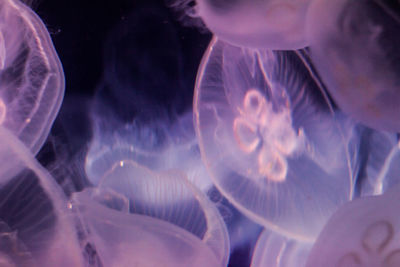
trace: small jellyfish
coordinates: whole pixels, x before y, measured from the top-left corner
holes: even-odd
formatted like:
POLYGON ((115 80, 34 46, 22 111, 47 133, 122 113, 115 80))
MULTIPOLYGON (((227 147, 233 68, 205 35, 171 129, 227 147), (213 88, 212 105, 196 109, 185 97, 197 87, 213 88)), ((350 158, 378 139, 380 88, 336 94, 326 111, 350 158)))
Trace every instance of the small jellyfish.
POLYGON ((247 216, 257 222, 287 237, 310 242, 315 239, 326 221, 338 205, 352 198, 357 158, 354 154, 358 146, 358 137, 354 132, 354 124, 339 113, 335 113, 307 64, 306 58, 300 52, 274 52, 270 50, 257 50, 235 47, 215 38, 211 43, 200 68, 195 91, 194 108, 196 130, 204 162, 215 184, 225 197, 247 216))
MULTIPOLYGON (((282 50, 297 49, 304 48, 307 44, 305 33, 305 20, 308 7, 311 0, 290 1, 284 0, 196 0, 196 6, 187 8, 192 11, 191 17, 200 17, 207 27, 219 38, 232 44, 246 47, 259 48, 266 48, 282 50)), ((186 0, 175 0, 175 6, 183 5, 181 2, 191 2, 186 0)))
POLYGON ((398 33, 400 29, 400 13, 389 6, 389 2, 368 0, 358 1, 340 0, 336 1, 322 0, 315 0, 310 6, 307 18, 307 35, 310 42, 310 52, 313 63, 337 105, 346 113, 359 122, 376 129, 396 132, 400 131, 400 112, 398 106, 400 101, 399 80, 400 63, 399 56, 400 38, 398 33))
MULTIPOLYGON (((167 266, 186 266, 186 259, 175 258, 163 252, 169 247, 182 246, 181 242, 191 242, 184 237, 189 235, 198 240, 190 248, 195 255, 209 249, 213 257, 203 259, 210 262, 211 266, 227 266, 229 255, 229 238, 225 224, 217 209, 212 202, 179 171, 155 172, 129 159, 117 161, 99 180, 98 187, 85 198, 94 200, 102 205, 120 212, 120 217, 132 218, 130 223, 132 228, 141 228, 139 220, 149 220, 147 224, 149 228, 140 230, 151 239, 142 241, 153 247, 155 242, 160 250, 160 259, 150 259, 150 255, 145 251, 137 255, 125 255, 126 259, 145 261, 157 260, 159 266, 161 262, 172 262, 167 266), (165 224, 167 233, 172 225, 175 229, 171 234, 179 230, 182 234, 176 234, 180 240, 168 236, 169 241, 165 240, 165 233, 161 234, 160 231, 164 232, 165 224), (201 249, 196 253, 196 247, 200 245, 208 249, 201 249), (155 231, 152 226, 161 229, 155 231), (177 265, 174 265, 181 260, 183 261, 177 265)), ((87 206, 86 200, 81 200, 82 193, 77 193, 75 204, 87 206)), ((126 240, 122 242, 134 248, 136 237, 125 236, 133 240, 126 240)), ((82 212, 83 220, 91 224, 92 216, 87 217, 87 207, 82 212)), ((106 261, 111 261, 115 264, 122 260, 115 256, 111 259, 104 255, 106 261)), ((100 215, 94 220, 102 220, 107 221, 107 219, 101 219, 100 215)), ((93 240, 94 245, 103 242, 93 240)), ((89 227, 89 232, 98 231, 89 227)), ((96 239, 105 237, 92 237, 96 239)), ((124 231, 123 228, 117 231, 124 231)))
POLYGON ((64 76, 62 67, 47 31, 39 17, 28 7, 20 1, 12 0, 5 0, 0 2, 1 18, 0 37, 0 125, 8 129, 22 140, 25 145, 29 147, 35 155, 46 139, 56 115, 60 107, 64 91, 64 76))
POLYGON ((82 255, 71 211, 68 208, 65 196, 55 181, 35 159, 30 150, 13 134, 0 126, 0 186, 0 266, 45 267, 61 266, 65 267, 76 266, 84 266, 82 255))
POLYGON ((143 215, 124 213, 106 207, 98 203, 91 198, 90 193, 88 190, 73 195, 73 206, 86 228, 87 238, 92 244, 98 255, 103 266, 139 266, 148 267, 152 266, 181 267, 191 266, 196 267, 205 267, 203 266, 215 267, 226 266, 221 264, 216 257, 214 252, 197 237, 189 232, 182 229, 175 225, 162 220, 143 215))
POLYGON ((311 244, 298 241, 294 239, 289 239, 282 236, 274 232, 267 229, 264 229, 258 240, 254 250, 252 258, 251 267, 260 267, 264 266, 273 267, 304 267, 309 253, 311 249, 311 244))
POLYGON ((400 207, 399 190, 399 185, 380 196, 372 196, 354 200, 340 207, 330 219, 319 236, 312 249, 307 260, 306 267, 315 267, 319 266, 334 267, 391 267, 400 266, 400 218, 397 213, 400 207))

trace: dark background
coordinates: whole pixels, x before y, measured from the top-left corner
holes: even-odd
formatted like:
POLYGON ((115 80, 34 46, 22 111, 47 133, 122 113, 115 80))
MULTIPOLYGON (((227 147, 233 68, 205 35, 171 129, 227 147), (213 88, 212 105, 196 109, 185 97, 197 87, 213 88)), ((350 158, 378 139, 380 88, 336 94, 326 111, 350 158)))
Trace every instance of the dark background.
MULTIPOLYGON (((114 116, 127 123, 138 117, 148 121, 161 116, 171 119, 191 109, 196 73, 202 56, 212 35, 203 28, 182 26, 189 22, 180 12, 169 8, 163 0, 124 0, 102 1, 76 0, 36 0, 29 4, 35 12, 40 16, 47 27, 64 68, 66 83, 65 95, 63 103, 48 140, 38 155, 39 161, 48 168, 67 193, 81 190, 90 185, 83 173, 83 162, 92 133, 90 115, 94 108, 101 114, 114 116)), ((223 199, 226 208, 224 216, 228 217, 230 233, 237 244, 232 244, 231 260, 229 266, 250 266, 251 255, 254 244, 261 229, 247 220, 223 199)))

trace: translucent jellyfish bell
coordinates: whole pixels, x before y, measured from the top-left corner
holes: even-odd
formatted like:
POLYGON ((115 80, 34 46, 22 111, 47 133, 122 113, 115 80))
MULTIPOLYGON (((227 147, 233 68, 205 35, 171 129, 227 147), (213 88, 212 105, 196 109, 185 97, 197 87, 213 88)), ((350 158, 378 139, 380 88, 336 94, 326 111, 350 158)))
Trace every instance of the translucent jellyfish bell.
POLYGON ((254 250, 251 265, 251 267, 261 267, 265 266, 272 267, 304 267, 309 253, 311 249, 311 244, 287 238, 265 228, 258 240, 254 250))
POLYGON ((257 48, 266 48, 283 50, 304 48, 307 44, 305 36, 305 21, 306 13, 310 0, 295 1, 279 0, 245 0, 231 1, 209 0, 196 0, 196 11, 209 29, 221 39, 236 45, 257 48))
POLYGON ((400 207, 399 185, 381 196, 360 198, 344 205, 332 216, 324 228, 313 247, 308 258, 306 266, 311 267, 323 266, 330 267, 354 267, 358 266, 367 267, 393 267, 400 266, 400 218, 397 213, 400 207))
POLYGON ((84 191, 73 195, 73 202, 82 220, 87 228, 89 241, 93 244, 104 267, 113 266, 164 266, 169 267, 176 266, 187 267, 185 266, 202 267, 206 266, 215 267, 222 266, 211 249, 207 246, 198 238, 194 235, 168 222, 147 216, 125 213, 114 210, 101 205, 92 199, 88 191, 84 191))
POLYGON ((195 93, 194 108, 196 128, 203 159, 217 188, 241 211, 255 221, 288 237, 311 241, 315 238, 328 218, 338 205, 352 198, 354 162, 350 158, 357 144, 353 138, 353 126, 345 119, 333 113, 305 62, 296 52, 274 52, 267 50, 253 50, 235 47, 214 38, 210 45, 199 70, 195 93))
POLYGON ((400 14, 390 7, 390 2, 369 0, 361 1, 337 0, 339 1, 317 0, 310 5, 307 24, 307 35, 310 42, 310 51, 313 61, 329 92, 342 110, 360 122, 375 129, 399 132, 400 128, 400 120, 398 104, 400 102, 399 79, 398 74, 400 70, 398 55, 399 55, 400 39, 399 35, 400 27, 400 14))
POLYGON ((64 76, 62 67, 53 46, 47 30, 38 16, 20 1, 10 0, 5 0, 0 3, 1 22, 0 31, 0 125, 8 129, 19 138, 35 155, 45 141, 62 101, 64 90, 64 76))
POLYGON ((128 205, 128 210, 132 213, 151 216, 176 225, 198 237, 206 245, 211 249, 222 266, 227 266, 229 255, 229 239, 226 227, 222 218, 215 206, 202 192, 189 182, 183 173, 179 171, 172 171, 157 173, 131 160, 123 160, 115 164, 102 178, 98 187, 104 190, 112 190, 121 195, 128 205))
POLYGON ((0 216, 0 266, 46 267, 61 266, 67 267, 74 266, 83 266, 82 253, 78 242, 73 218, 67 206, 67 202, 62 192, 54 180, 36 160, 27 147, 9 131, 0 127, 0 216))

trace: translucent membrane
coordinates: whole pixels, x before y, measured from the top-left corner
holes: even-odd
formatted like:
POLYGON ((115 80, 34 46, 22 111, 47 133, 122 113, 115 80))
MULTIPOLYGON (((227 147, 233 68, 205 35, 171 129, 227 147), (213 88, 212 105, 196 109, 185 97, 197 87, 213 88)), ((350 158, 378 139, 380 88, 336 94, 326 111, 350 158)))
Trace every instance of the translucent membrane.
POLYGON ((208 200, 204 194, 189 182, 183 173, 179 171, 173 171, 157 173, 130 160, 123 160, 115 164, 102 178, 99 185, 99 189, 111 190, 123 196, 129 205, 128 210, 132 213, 145 215, 157 218, 174 224, 195 235, 207 245, 211 248, 216 257, 223 266, 227 265, 229 254, 229 240, 227 230, 222 218, 214 206, 212 202, 208 200))
POLYGON ((265 229, 260 236, 257 242, 253 255, 252 260, 251 267, 266 267, 264 266, 273 267, 304 267, 309 253, 311 249, 311 245, 309 243, 305 243, 291 239, 286 238, 272 231, 265 229))
POLYGON ((400 45, 400 13, 396 13, 395 9, 386 6, 391 1, 376 1, 370 0, 360 1, 340 0, 336 1, 324 0, 316 0, 310 5, 307 24, 307 34, 310 44, 311 57, 318 71, 333 98, 341 109, 357 120, 368 126, 376 129, 399 132, 400 128, 400 112, 398 106, 400 100, 399 79, 400 61, 398 57, 400 45))
POLYGON ((48 134, 62 101, 64 90, 64 76, 61 64, 54 49, 48 32, 38 16, 20 1, 10 0, 3 0, 0 4, 1 23, 0 30, 0 122, 2 126, 8 129, 20 139, 35 154, 40 149, 48 134))
POLYGON ((391 267, 400 266, 400 218, 397 213, 400 207, 399 190, 399 185, 381 196, 357 199, 340 207, 325 226, 313 247, 306 264, 307 267, 314 267, 321 266, 332 267, 348 267, 352 266, 373 267, 391 267))
POLYGON ((363 135, 363 144, 364 152, 367 156, 365 162, 365 170, 364 175, 359 178, 360 180, 361 196, 375 195, 380 195, 400 182, 400 178, 398 174, 400 173, 400 144, 396 135, 392 133, 367 130, 363 135))
POLYGON ((196 128, 203 159, 218 189, 241 211, 255 221, 291 238, 310 241, 315 238, 328 218, 338 205, 352 198, 353 170, 349 155, 356 145, 352 140, 352 124, 340 117, 335 115, 323 96, 313 76, 297 52, 273 52, 269 50, 254 50, 235 47, 214 38, 210 45, 199 70, 195 94, 194 107, 196 128))
POLYGON ((20 266, 27 267, 42 266, 46 267, 61 266, 83 266, 82 257, 70 211, 68 210, 66 199, 55 181, 47 172, 34 158, 30 151, 14 135, 4 128, 0 127, 0 215, 0 266, 20 266))
POLYGON ((170 223, 147 216, 119 212, 99 204, 92 200, 87 191, 80 193, 74 194, 74 205, 77 209, 88 230, 88 238, 95 247, 96 251, 100 258, 103 266, 172 266, 185 266, 201 267, 208 266, 212 267, 222 266, 211 249, 207 246, 198 238, 194 235, 170 223))
POLYGON ((311 0, 290 1, 286 0, 239 0, 235 1, 213 0, 196 0, 196 8, 198 14, 202 19, 208 28, 221 39, 236 45, 257 48, 266 48, 283 50, 304 48, 307 44, 305 36, 305 20, 308 7, 311 0))

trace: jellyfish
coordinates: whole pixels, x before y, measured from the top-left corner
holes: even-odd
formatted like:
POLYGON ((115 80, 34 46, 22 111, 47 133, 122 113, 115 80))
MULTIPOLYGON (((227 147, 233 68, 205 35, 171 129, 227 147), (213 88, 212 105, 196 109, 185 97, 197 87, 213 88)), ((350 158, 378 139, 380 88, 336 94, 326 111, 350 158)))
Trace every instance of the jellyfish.
MULTIPOLYGON (((126 239, 121 242, 133 247, 142 246, 143 242, 160 250, 160 259, 154 259, 144 250, 139 254, 130 254, 123 257, 131 257, 130 261, 149 261, 156 260, 159 266, 163 261, 172 266, 187 266, 186 259, 182 258, 182 252, 176 251, 174 257, 165 251, 170 248, 187 246, 182 244, 193 239, 198 240, 187 248, 194 251, 187 255, 200 253, 209 250, 212 255, 203 257, 202 264, 208 262, 213 266, 227 266, 229 255, 229 239, 225 224, 215 205, 178 170, 161 172, 155 172, 128 159, 118 161, 101 177, 96 191, 91 194, 89 198, 100 203, 105 207, 121 213, 116 219, 126 217, 133 229, 137 228, 145 236, 140 243, 134 244, 137 238, 133 236, 124 236, 123 232, 128 225, 115 230, 126 239), (169 231, 172 236, 165 236, 169 231), (141 225, 142 220, 148 222, 141 225), (178 236, 180 240, 173 237, 178 236)), ((111 212, 96 212, 99 214, 96 219, 87 214, 87 209, 83 208, 82 219, 91 225, 93 220, 100 220, 109 221, 102 214, 111 212)), ((122 260, 118 257, 102 255, 103 249, 100 249, 100 257, 104 257, 106 262, 110 262, 111 266, 122 260)), ((92 235, 96 235, 99 222, 95 225, 89 226, 88 230, 92 235)), ((76 204, 87 206, 86 200, 80 200, 80 194, 78 194, 76 204)), ((94 241, 105 236, 96 237, 92 240, 95 245, 104 241, 94 241)), ((118 219, 114 225, 119 224, 118 219)), ((201 265, 189 265, 194 266, 203 266, 201 265)))
POLYGON ((370 0, 356 1, 349 1, 345 0, 335 1, 316 0, 310 6, 307 18, 307 35, 310 42, 310 52, 313 63, 336 103, 342 110, 357 121, 375 129, 389 131, 398 132, 400 128, 400 120, 398 104, 400 100, 398 73, 400 69, 399 58, 400 39, 398 35, 400 28, 400 14, 385 1, 374 1, 370 0))
POLYGON ((75 224, 65 196, 53 178, 35 159, 31 151, 15 135, 5 128, 0 127, 0 166, 1 177, 0 188, 0 265, 9 267, 16 266, 28 267, 42 266, 46 267, 59 266, 84 266, 82 254, 75 228, 75 224))
POLYGON ((103 266, 183 266, 192 266, 196 267, 207 266, 221 266, 216 257, 209 247, 205 246, 201 240, 192 234, 170 223, 147 216, 120 212, 102 205, 92 199, 86 190, 85 191, 74 195, 74 206, 78 211, 84 221, 89 233, 89 238, 94 246, 103 266))
POLYGON ((18 0, 3 0, 0 4, 2 23, 0 31, 0 124, 18 137, 35 155, 46 139, 56 115, 60 107, 64 91, 64 77, 63 70, 47 30, 38 16, 28 7, 18 0))
POLYGON ((254 250, 252 260, 251 267, 260 267, 264 266, 273 267, 304 267, 309 253, 311 249, 311 244, 303 242, 293 239, 286 238, 274 232, 267 229, 264 229, 257 242, 254 250))
POLYGON ((203 159, 213 181, 222 194, 243 213, 256 222, 287 237, 310 242, 315 239, 326 221, 337 206, 352 198, 357 158, 358 136, 354 132, 354 123, 346 117, 334 110, 308 65, 305 57, 299 52, 275 52, 268 50, 257 50, 234 47, 216 38, 211 43, 200 67, 195 91, 194 108, 196 130, 203 159))
POLYGON ((220 39, 235 45, 254 48, 267 48, 280 50, 297 49, 303 48, 307 46, 307 42, 305 32, 305 24, 307 11, 310 0, 293 1, 279 0, 238 0, 234 1, 216 0, 196 0, 195 6, 190 6, 192 1, 182 0, 174 0, 172 5, 173 7, 186 8, 188 14, 192 17, 200 17, 208 29, 220 39))
POLYGON ((323 266, 332 267, 352 266, 375 267, 392 267, 400 265, 400 219, 398 215, 399 205, 399 184, 382 195, 378 196, 372 196, 356 199, 340 207, 333 215, 325 226, 314 245, 307 260, 307 267, 323 266))

